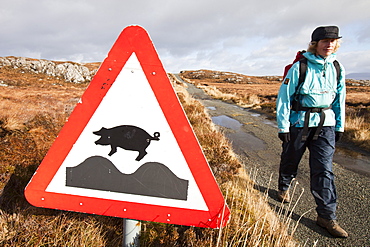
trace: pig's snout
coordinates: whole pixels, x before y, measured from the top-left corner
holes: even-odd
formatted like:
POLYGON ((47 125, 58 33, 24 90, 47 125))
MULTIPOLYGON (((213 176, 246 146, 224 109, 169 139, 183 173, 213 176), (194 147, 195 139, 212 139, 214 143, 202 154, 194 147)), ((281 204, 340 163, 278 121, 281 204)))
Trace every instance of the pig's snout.
POLYGON ((108 143, 102 141, 102 139, 100 139, 94 142, 96 143, 94 144, 99 145, 107 145, 108 143))

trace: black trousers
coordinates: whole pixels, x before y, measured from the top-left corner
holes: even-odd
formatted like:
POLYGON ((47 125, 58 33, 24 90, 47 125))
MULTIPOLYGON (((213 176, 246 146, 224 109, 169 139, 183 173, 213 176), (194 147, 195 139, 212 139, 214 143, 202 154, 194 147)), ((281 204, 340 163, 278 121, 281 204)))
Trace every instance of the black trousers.
POLYGON ((282 144, 282 150, 279 172, 279 182, 278 186, 279 190, 287 190, 293 178, 297 176, 298 165, 307 147, 309 151, 310 181, 310 186, 311 192, 314 197, 317 206, 316 210, 319 216, 326 219, 336 219, 337 194, 334 182, 334 175, 332 169, 332 164, 335 147, 335 131, 334 127, 326 127, 324 126, 321 131, 317 140, 313 140, 313 136, 317 128, 309 128, 308 137, 306 141, 302 141, 302 128, 290 127, 290 141, 282 144))

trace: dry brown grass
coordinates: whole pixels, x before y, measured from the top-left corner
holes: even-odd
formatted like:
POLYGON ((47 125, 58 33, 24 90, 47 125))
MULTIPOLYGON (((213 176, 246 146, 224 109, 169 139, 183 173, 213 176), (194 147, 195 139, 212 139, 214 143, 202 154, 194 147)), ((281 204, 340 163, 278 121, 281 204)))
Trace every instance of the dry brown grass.
POLYGON ((347 107, 346 121, 345 132, 345 136, 346 140, 354 143, 358 146, 370 151, 370 121, 369 123, 370 115, 370 107, 366 108, 362 107, 361 108, 347 107))
MULTIPOLYGON (((122 239, 122 220, 110 217, 96 216, 33 207, 24 199, 23 190, 52 143, 84 89, 86 85, 67 84, 53 78, 47 78, 41 83, 33 82, 33 75, 17 71, 21 74, 7 79, 7 87, 3 87, 0 93, 0 190, 0 246, 120 246, 122 239)), ((281 219, 269 208, 265 197, 253 188, 253 183, 246 174, 240 169, 241 165, 232 150, 231 146, 222 133, 218 132, 201 104, 190 97, 184 88, 176 84, 176 90, 212 169, 231 209, 231 221, 225 229, 213 229, 189 227, 143 221, 143 227, 141 240, 142 246, 294 246, 287 225, 281 223, 281 219)), ((0 68, 0 80, 4 81, 6 72, 0 68)))
MULTIPOLYGON (((1 246, 7 246, 11 247, 16 246, 107 246, 107 238, 112 236, 109 229, 109 225, 116 224, 111 218, 109 223, 106 219, 100 219, 105 223, 100 222, 98 217, 87 216, 70 213, 66 213, 55 215, 36 215, 31 212, 14 212, 12 215, 0 210, 0 240, 1 246)), ((110 246, 119 246, 122 240, 119 236, 115 236, 115 240, 109 240, 110 246)))

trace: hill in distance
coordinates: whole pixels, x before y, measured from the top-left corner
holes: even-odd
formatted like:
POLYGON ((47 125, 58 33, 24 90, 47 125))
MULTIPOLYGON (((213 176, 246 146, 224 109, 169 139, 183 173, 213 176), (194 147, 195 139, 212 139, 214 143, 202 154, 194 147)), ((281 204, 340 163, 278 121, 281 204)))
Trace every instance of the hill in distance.
POLYGON ((362 80, 370 80, 370 73, 351 73, 347 75, 346 76, 347 79, 362 80))

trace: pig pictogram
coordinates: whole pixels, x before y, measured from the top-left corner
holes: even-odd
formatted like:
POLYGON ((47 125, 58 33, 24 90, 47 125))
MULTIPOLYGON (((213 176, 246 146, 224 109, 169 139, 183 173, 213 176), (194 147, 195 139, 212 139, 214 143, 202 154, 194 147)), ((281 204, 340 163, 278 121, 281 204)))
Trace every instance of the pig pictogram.
POLYGON ((147 154, 146 149, 149 145, 152 140, 159 140, 160 133, 155 131, 154 136, 149 135, 146 131, 138 127, 129 125, 123 125, 111 128, 107 128, 103 127, 98 131, 92 132, 96 135, 100 136, 100 139, 94 142, 97 145, 111 145, 111 150, 108 155, 110 156, 117 152, 117 147, 120 147, 126 150, 137 151, 140 153, 135 160, 139 161, 147 154))

